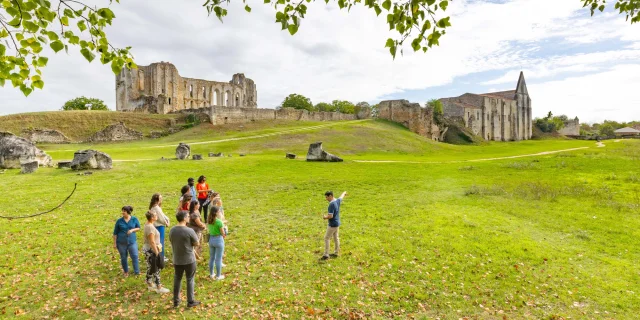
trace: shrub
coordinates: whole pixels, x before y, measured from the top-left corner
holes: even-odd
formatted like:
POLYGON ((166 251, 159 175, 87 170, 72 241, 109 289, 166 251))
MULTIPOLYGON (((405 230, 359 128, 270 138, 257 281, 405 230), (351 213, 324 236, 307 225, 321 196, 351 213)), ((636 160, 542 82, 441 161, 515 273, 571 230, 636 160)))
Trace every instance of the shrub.
POLYGON ((312 111, 316 111, 310 99, 302 95, 298 94, 291 94, 286 97, 279 107, 284 108, 291 108, 312 111))
POLYGON ((109 110, 105 104, 102 100, 95 98, 89 98, 82 96, 68 101, 63 105, 62 110, 68 111, 71 110, 109 110))

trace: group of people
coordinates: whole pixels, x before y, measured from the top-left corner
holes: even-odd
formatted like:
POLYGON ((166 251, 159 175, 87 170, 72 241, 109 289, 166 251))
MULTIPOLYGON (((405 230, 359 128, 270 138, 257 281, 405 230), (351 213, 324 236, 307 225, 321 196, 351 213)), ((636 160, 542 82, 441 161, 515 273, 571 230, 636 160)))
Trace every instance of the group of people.
MULTIPOLYGON (((170 229, 169 238, 172 247, 174 272, 173 301, 176 308, 180 302, 179 296, 181 288, 182 279, 186 274, 188 307, 193 307, 201 303, 195 300, 194 293, 196 265, 197 260, 202 258, 202 247, 205 242, 209 245, 209 275, 211 279, 220 280, 226 278, 222 275, 224 247, 224 240, 228 233, 224 211, 220 194, 209 187, 205 176, 200 176, 196 185, 193 178, 189 178, 186 185, 181 188, 181 195, 176 211, 177 225, 170 229)), ((132 261, 134 275, 140 275, 139 257, 136 232, 143 228, 144 240, 142 251, 147 266, 146 281, 149 290, 162 294, 171 292, 160 283, 160 272, 168 261, 165 255, 165 240, 166 228, 170 228, 170 220, 162 210, 162 196, 156 192, 151 198, 149 209, 145 214, 146 222, 142 228, 139 220, 133 214, 133 207, 125 205, 122 209, 122 217, 117 220, 114 227, 113 235, 114 247, 119 253, 124 276, 129 276, 128 256, 132 261)))
MULTIPOLYGON (((181 195, 176 211, 177 225, 171 228, 169 235, 172 251, 174 271, 173 298, 174 307, 179 306, 182 279, 186 274, 187 292, 187 307, 194 307, 201 303, 195 299, 194 289, 197 260, 202 259, 202 245, 207 242, 209 249, 209 278, 216 280, 223 280, 222 268, 226 265, 222 262, 225 245, 225 239, 228 233, 224 211, 220 194, 210 188, 204 176, 200 176, 196 185, 193 178, 188 178, 188 184, 181 188, 181 195)), ((162 294, 171 292, 162 286, 160 279, 160 272, 168 261, 165 255, 165 232, 170 226, 170 220, 162 210, 163 197, 157 193, 151 197, 149 209, 145 214, 146 222, 143 227, 144 239, 142 250, 147 265, 146 282, 149 290, 162 294)), ((125 205, 122 209, 122 217, 116 221, 113 233, 114 247, 119 252, 124 276, 129 276, 128 256, 131 257, 134 275, 140 275, 138 250, 136 234, 141 228, 139 220, 133 214, 133 207, 125 205)), ((338 257, 340 246, 339 242, 340 206, 347 193, 343 192, 339 198, 334 198, 333 192, 327 191, 324 198, 330 203, 327 212, 323 214, 323 219, 329 220, 325 238, 325 249, 321 260, 338 257), (335 252, 329 255, 331 238, 335 243, 335 252)))

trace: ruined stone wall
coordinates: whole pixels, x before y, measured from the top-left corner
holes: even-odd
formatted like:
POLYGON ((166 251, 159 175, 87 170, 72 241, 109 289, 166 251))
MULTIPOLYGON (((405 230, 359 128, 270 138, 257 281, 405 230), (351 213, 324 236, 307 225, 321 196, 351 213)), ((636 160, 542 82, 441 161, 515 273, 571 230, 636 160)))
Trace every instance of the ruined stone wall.
POLYGON ((166 113, 187 109, 217 106, 252 108, 257 108, 257 91, 255 83, 250 79, 245 77, 242 73, 234 74, 231 81, 227 82, 211 81, 192 78, 185 78, 181 77, 176 67, 170 63, 161 62, 152 64, 148 66, 139 66, 136 70, 123 69, 116 77, 116 110, 131 112, 166 113))
POLYGON ((357 115, 351 114, 345 114, 337 112, 312 112, 305 110, 300 110, 291 108, 273 109, 243 108, 233 108, 219 107, 215 106, 210 108, 211 123, 215 125, 231 123, 243 123, 262 120, 277 120, 300 121, 327 121, 354 120, 358 119, 357 115))
POLYGON ((143 134, 127 127, 122 123, 113 124, 108 126, 102 130, 97 132, 92 136, 87 141, 94 142, 102 142, 123 141, 127 141, 138 140, 143 138, 143 134))
POLYGON ((56 144, 69 143, 70 139, 61 132, 56 130, 48 129, 24 129, 23 132, 22 137, 34 143, 49 143, 56 144))
POLYGON ((413 132, 434 140, 439 140, 440 136, 440 130, 433 120, 433 110, 430 108, 423 108, 417 103, 411 103, 406 100, 388 100, 382 101, 378 104, 378 118, 392 121, 403 125, 413 132))
POLYGON ((566 136, 579 136, 580 134, 580 126, 579 119, 576 117, 575 119, 564 122, 564 126, 560 131, 559 129, 558 133, 566 136))

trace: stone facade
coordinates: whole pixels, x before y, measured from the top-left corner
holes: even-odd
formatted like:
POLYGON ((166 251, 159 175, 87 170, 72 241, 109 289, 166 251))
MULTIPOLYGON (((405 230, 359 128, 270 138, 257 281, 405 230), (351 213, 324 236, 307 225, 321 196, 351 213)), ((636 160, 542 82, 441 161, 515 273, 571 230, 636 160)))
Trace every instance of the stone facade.
POLYGON ((505 141, 528 140, 532 135, 532 117, 531 100, 528 91, 522 71, 515 90, 482 94, 467 93, 457 97, 439 99, 443 105, 443 110, 445 118, 462 120, 466 127, 470 129, 473 133, 482 137, 486 140, 505 141))
POLYGON ((181 77, 177 69, 172 63, 162 62, 144 66, 138 66, 138 69, 123 69, 116 77, 116 111, 141 112, 164 114, 180 110, 218 106, 238 108, 257 108, 257 90, 254 81, 245 77, 243 73, 234 74, 230 82, 221 82, 181 77))
POLYGON ((126 141, 139 140, 143 138, 143 134, 139 132, 129 128, 124 125, 121 121, 120 123, 112 124, 97 132, 88 139, 88 141, 93 142, 103 142, 122 141, 126 141))
POLYGON ((558 133, 567 136, 579 136, 580 134, 580 125, 578 117, 577 117, 572 120, 569 120, 564 122, 564 126, 562 129, 558 131, 558 133))
POLYGON ((411 103, 406 100, 388 100, 384 101, 381 101, 378 105, 377 117, 399 123, 406 127, 413 132, 439 142, 440 139, 440 130, 433 120, 433 110, 430 108, 423 108, 417 103, 411 103))
POLYGON ((345 114, 337 112, 313 112, 291 108, 271 109, 245 108, 212 107, 207 110, 201 110, 208 113, 212 124, 217 125, 231 123, 243 123, 261 120, 279 120, 302 121, 328 121, 351 120, 359 119, 358 115, 352 114, 345 114))
POLYGON ((35 143, 46 143, 61 144, 70 142, 69 138, 59 131, 50 129, 24 129, 22 136, 28 140, 35 143))

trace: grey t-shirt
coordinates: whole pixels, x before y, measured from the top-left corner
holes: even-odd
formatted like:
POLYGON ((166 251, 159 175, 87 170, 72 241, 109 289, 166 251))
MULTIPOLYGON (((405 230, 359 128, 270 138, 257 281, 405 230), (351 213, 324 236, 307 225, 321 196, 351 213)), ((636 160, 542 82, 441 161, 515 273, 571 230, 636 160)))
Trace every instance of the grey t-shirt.
POLYGON ((195 232, 189 227, 177 225, 170 230, 169 236, 173 251, 173 265, 188 265, 196 262, 193 248, 193 244, 198 244, 198 238, 195 232))

